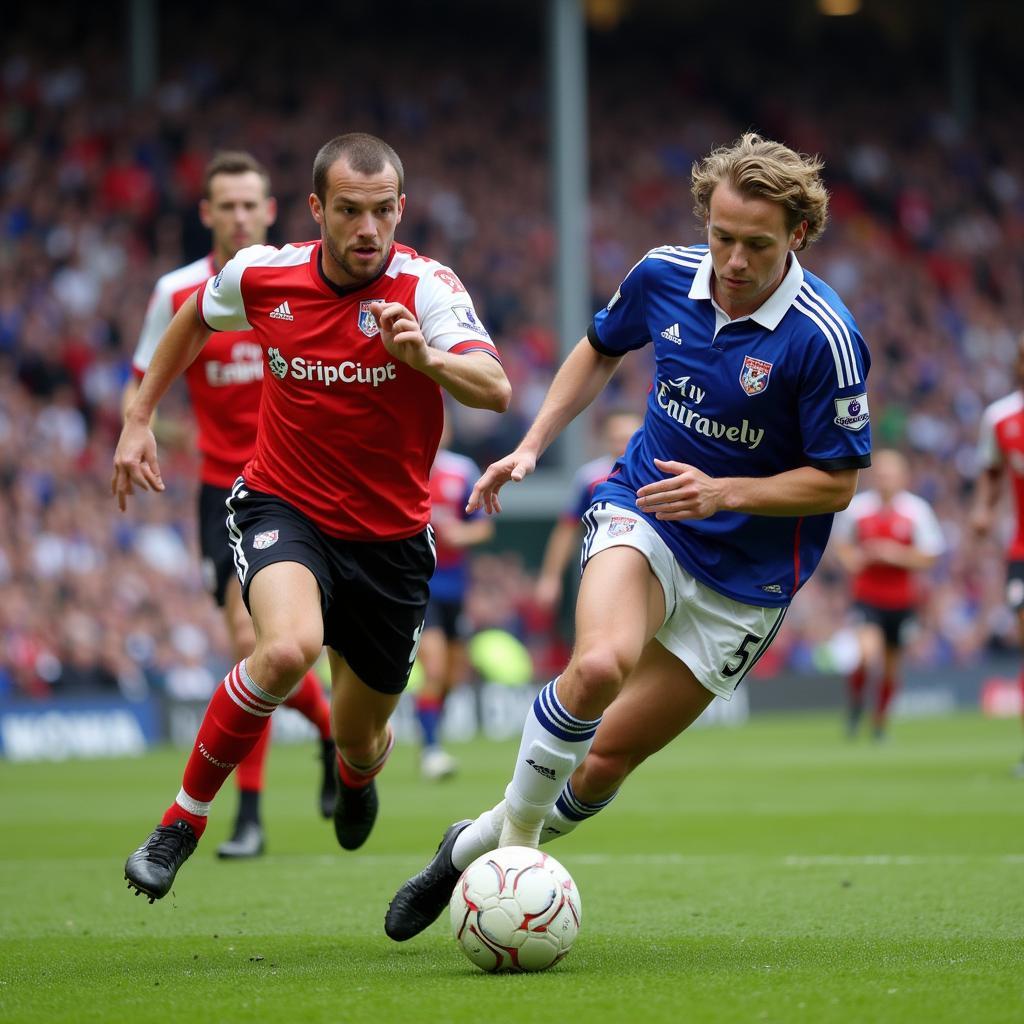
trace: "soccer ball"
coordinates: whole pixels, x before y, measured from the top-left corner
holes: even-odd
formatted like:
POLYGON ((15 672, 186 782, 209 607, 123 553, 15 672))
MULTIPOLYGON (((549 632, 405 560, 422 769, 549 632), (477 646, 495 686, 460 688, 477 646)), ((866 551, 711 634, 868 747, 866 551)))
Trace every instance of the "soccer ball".
POLYGON ((581 900, 575 883, 564 867, 550 855, 531 848, 513 846, 498 849, 475 860, 462 874, 450 900, 450 910, 453 933, 467 957, 483 970, 490 972, 541 971, 555 964, 567 954, 577 936, 581 923, 581 900))

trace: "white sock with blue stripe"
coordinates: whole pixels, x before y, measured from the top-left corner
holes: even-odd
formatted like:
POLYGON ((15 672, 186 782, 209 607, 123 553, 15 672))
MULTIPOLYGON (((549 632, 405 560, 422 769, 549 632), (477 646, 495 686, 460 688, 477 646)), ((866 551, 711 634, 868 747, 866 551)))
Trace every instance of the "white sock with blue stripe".
POLYGON ((610 804, 617 794, 618 789, 602 801, 590 803, 582 801, 576 796, 570 780, 553 807, 544 820, 540 836, 540 845, 545 844, 571 832, 582 822, 592 817, 610 804))
POLYGON ((525 721, 521 742, 513 777, 506 790, 506 815, 500 838, 500 846, 517 845, 536 847, 539 841, 541 827, 576 768, 583 760, 589 750, 601 718, 589 721, 578 719, 567 711, 556 696, 557 678, 546 685, 534 701, 525 721))

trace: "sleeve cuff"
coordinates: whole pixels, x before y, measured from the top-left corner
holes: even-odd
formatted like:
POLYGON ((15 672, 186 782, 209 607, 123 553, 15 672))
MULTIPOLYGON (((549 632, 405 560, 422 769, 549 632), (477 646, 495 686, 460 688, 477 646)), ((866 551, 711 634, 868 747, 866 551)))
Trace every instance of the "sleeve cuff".
POLYGON ((471 339, 454 344, 448 351, 454 354, 462 355, 474 352, 483 352, 491 356, 501 364, 501 359, 497 349, 493 345, 478 339, 471 339))
POLYGON ((854 468, 860 469, 869 467, 871 463, 871 453, 844 456, 828 459, 809 459, 808 464, 812 467, 827 472, 831 472, 854 468))
POLYGON ((622 354, 611 350, 604 345, 598 337, 594 323, 592 321, 587 329, 586 336, 592 347, 598 352, 603 355, 615 358, 619 358, 622 354))
POLYGON ((206 328, 212 332, 214 332, 218 329, 210 325, 205 316, 203 310, 203 295, 205 291, 205 283, 196 290, 196 299, 197 309, 200 319, 206 328))

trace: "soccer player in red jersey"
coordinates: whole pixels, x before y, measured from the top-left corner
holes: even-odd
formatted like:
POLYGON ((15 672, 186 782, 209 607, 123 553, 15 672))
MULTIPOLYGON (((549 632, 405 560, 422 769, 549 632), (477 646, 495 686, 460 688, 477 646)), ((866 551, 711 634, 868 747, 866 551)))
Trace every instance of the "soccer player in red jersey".
POLYGON ((863 715, 868 674, 880 665, 881 677, 872 723, 874 738, 883 739, 886 730, 888 709, 899 686, 904 629, 920 600, 915 574, 931 567, 946 547, 941 528, 929 504, 906 490, 908 472, 905 457, 893 450, 883 450, 874 455, 871 475, 874 488, 857 494, 846 509, 837 515, 833 530, 836 556, 852 578, 853 597, 860 621, 858 630, 859 662, 848 678, 849 704, 847 724, 849 735, 854 736, 863 715))
POLYGON ((504 412, 511 392, 494 344, 455 272, 393 240, 405 206, 402 163, 392 148, 374 136, 350 133, 328 141, 316 155, 309 206, 321 233, 315 242, 244 248, 175 313, 128 411, 114 458, 113 490, 122 509, 135 488, 163 490, 150 418, 159 398, 200 352, 210 331, 245 331, 264 353, 267 366, 255 450, 226 502, 235 566, 256 632, 255 650, 230 671, 210 702, 176 798, 152 834, 124 865, 129 884, 154 899, 164 896, 205 828, 211 802, 225 779, 261 737, 273 712, 327 645, 332 679, 332 726, 337 749, 338 794, 333 817, 339 845, 348 850, 363 845, 379 811, 375 782, 394 744, 389 722, 415 659, 435 560, 430 518, 429 475, 443 425, 442 389, 464 405, 504 412))
POLYGON ((465 508, 480 470, 471 459, 446 449, 451 437, 446 424, 430 476, 432 523, 436 539, 437 564, 430 586, 430 596, 419 652, 423 680, 414 702, 422 740, 421 773, 427 780, 439 780, 452 776, 458 768, 455 758, 440 745, 440 732, 446 697, 465 676, 467 625, 463 606, 469 582, 469 549, 492 538, 495 525, 480 512, 467 513, 465 508))
MULTIPOLYGON (((238 662, 255 648, 255 635, 235 573, 226 525, 226 502, 232 484, 253 454, 263 377, 262 353, 245 332, 229 331, 214 334, 184 374, 196 420, 201 461, 198 517, 204 582, 223 613, 234 659, 238 662)), ((213 249, 208 255, 162 276, 156 283, 133 359, 133 377, 126 386, 123 405, 127 410, 173 315, 243 247, 263 243, 277 213, 266 169, 249 153, 226 151, 215 155, 204 172, 204 195, 199 208, 200 220, 212 233, 213 249)), ((260 805, 269 728, 238 768, 239 804, 232 836, 217 849, 222 858, 252 857, 264 852, 260 805)), ((309 671, 284 701, 307 717, 320 734, 323 771, 318 799, 321 814, 330 818, 336 796, 334 745, 330 730, 329 707, 318 678, 309 671)))
MULTIPOLYGON (((1024 638, 1024 333, 1018 340, 1016 373, 1018 382, 1017 390, 990 405, 983 414, 979 434, 978 458, 980 469, 971 519, 972 527, 981 538, 992 533, 996 508, 1004 489, 1004 482, 1009 479, 1013 496, 1016 523, 1007 554, 1007 573, 1006 590, 1007 602, 1018 618, 1020 634, 1024 638)), ((1024 756, 1014 769, 1017 776, 1024 779, 1024 756)), ((1023 709, 1024 705, 1024 671, 1020 683, 1023 709)))

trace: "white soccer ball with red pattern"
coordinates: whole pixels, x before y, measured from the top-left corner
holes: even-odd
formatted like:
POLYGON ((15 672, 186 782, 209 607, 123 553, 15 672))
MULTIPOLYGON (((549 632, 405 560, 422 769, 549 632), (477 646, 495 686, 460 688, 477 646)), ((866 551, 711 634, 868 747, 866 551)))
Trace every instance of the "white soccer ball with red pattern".
POLYGON ((556 859, 541 851, 524 847, 505 847, 481 856, 464 871, 451 897, 450 908, 453 933, 467 957, 486 972, 540 971, 552 966, 568 954, 582 924, 580 895, 570 874, 556 859))

